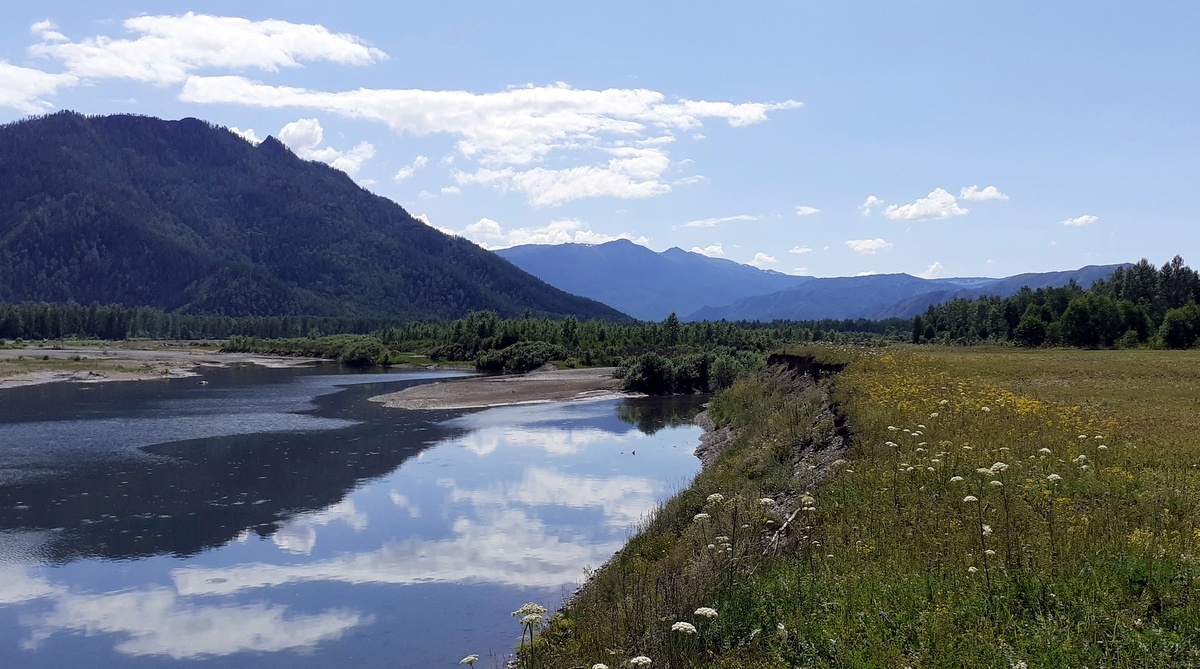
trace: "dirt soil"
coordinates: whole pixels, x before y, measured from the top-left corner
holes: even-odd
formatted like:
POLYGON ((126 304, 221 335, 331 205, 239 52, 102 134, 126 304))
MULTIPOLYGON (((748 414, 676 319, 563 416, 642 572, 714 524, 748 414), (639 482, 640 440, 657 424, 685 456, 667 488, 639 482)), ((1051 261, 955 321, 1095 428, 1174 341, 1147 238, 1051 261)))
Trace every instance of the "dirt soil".
POLYGON ((419 385, 394 393, 373 397, 371 401, 379 402, 390 408, 415 409, 456 409, 479 408, 543 402, 617 398, 633 396, 620 390, 620 380, 612 377, 614 368, 576 369, 537 371, 519 375, 476 377, 419 385))

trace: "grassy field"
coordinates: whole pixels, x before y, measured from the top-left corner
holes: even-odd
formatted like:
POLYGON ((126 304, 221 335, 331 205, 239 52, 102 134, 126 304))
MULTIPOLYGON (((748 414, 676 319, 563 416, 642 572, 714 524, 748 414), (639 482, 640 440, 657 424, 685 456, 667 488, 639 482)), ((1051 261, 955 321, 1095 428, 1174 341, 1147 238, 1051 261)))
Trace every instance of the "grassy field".
POLYGON ((821 411, 821 390, 794 388, 768 377, 741 383, 714 402, 713 416, 742 430, 723 458, 662 509, 562 615, 553 618, 521 660, 526 667, 627 666, 637 656, 649 657, 655 667, 1200 667, 1200 352, 1015 350, 1004 348, 894 348, 869 350, 824 350, 820 356, 851 362, 827 389, 854 431, 853 447, 835 459, 812 452, 833 434, 828 414, 821 411), (768 541, 794 513, 785 544, 768 541))

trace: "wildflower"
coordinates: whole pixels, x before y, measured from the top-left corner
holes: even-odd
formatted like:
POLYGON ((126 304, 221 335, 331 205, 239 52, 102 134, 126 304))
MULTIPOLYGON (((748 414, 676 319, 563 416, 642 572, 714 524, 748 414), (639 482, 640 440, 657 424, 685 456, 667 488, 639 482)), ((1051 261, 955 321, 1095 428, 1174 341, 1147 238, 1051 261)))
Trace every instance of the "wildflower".
POLYGON ((1004 486, 1002 482, 998 480, 993 480, 988 484, 994 487, 999 487, 1004 486))
POLYGON ((987 467, 981 467, 974 470, 978 473, 984 475, 992 475, 992 470, 987 467))
POLYGON ((649 667, 652 663, 651 659, 646 656, 640 655, 629 659, 629 665, 637 667, 649 667))
POLYGON ((997 462, 992 465, 990 469, 993 473, 997 473, 1002 472, 1008 469, 1010 467, 1005 463, 1001 462, 997 462))
POLYGON ((947 399, 943 399, 939 401, 939 405, 945 406, 949 404, 949 400, 947 399))
POLYGON ((777 623, 776 627, 778 631, 782 631, 786 630, 785 624, 781 623, 777 623))
POLYGON ((593 669, 609 669, 608 666, 602 663, 596 663, 590 668, 593 669))
POLYGON ((972 566, 968 568, 968 572, 972 574, 973 574, 977 573, 978 569, 976 567, 972 566))
POLYGON ((1093 438, 1096 440, 1102 440, 1104 437, 1101 435, 1095 435, 1093 438))
POLYGON ((961 476, 954 476, 949 479, 950 482, 961 482, 965 479, 961 476))
POLYGON ((542 621, 542 614, 531 613, 521 618, 521 625, 531 627, 540 626, 542 621))
POLYGON ((839 466, 845 464, 846 464, 847 461, 843 459, 839 459, 830 464, 834 466, 839 466))
POLYGON ((758 499, 758 503, 763 506, 771 506, 775 503, 774 499, 767 497, 758 499))
POLYGON ((896 430, 900 429, 895 426, 890 425, 886 427, 888 431, 898 431, 896 430))
POLYGON ((978 502, 978 498, 972 495, 967 495, 969 496, 964 497, 963 502, 966 503, 973 503, 978 502))
POLYGON ((699 513, 694 516, 694 522, 701 522, 710 519, 710 515, 707 513, 699 513))
POLYGON ((981 411, 986 412, 984 413, 990 412, 990 408, 986 406, 982 406, 984 407, 981 407, 981 411))
POLYGON ((1053 473, 1047 476, 1047 480, 1050 482, 1058 482, 1062 480, 1062 477, 1057 474, 1053 473))
POLYGON ((711 544, 711 543, 707 545, 707 549, 710 550, 715 550, 716 546, 715 544, 711 544))
POLYGON ((925 430, 926 428, 927 427, 923 424, 918 424, 917 427, 920 430, 925 430))
POLYGON ((1107 450, 1107 446, 1103 444, 1100 444, 1097 448, 1098 451, 1103 451, 1107 450))
POLYGON ((546 613, 547 609, 535 603, 530 602, 525 604, 524 604, 517 610, 512 613, 512 617, 524 617, 533 614, 540 616, 546 613))
POLYGON ((460 661, 460 665, 468 665, 473 667, 474 663, 480 658, 477 654, 472 654, 465 657, 460 661))
POLYGON ((687 634, 695 634, 697 631, 696 627, 690 623, 681 621, 673 624, 671 629, 675 632, 679 632, 687 634))
POLYGON ((807 495, 805 495, 800 498, 801 505, 806 506, 811 506, 815 505, 816 501, 814 497, 807 495))
POLYGON ((694 615, 695 615, 711 619, 717 617, 718 615, 717 611, 710 607, 701 607, 695 610, 694 615))
POLYGON ((730 540, 728 536, 718 536, 713 539, 717 543, 729 543, 730 540))
POLYGON ((719 493, 712 493, 707 498, 707 503, 714 504, 718 504, 724 501, 724 496, 719 493))
POLYGON ((1043 447, 1043 448, 1039 449, 1038 452, 1039 453, 1043 455, 1048 455, 1052 454, 1052 453, 1051 449, 1043 447))
POLYGON ((996 555, 996 551, 992 549, 987 549, 986 551, 985 549, 985 554, 989 556, 993 556, 996 555))
POLYGON ((936 418, 940 415, 939 414, 938 412, 933 412, 929 414, 930 419, 931 418, 936 418))
POLYGON ((1082 454, 1080 454, 1075 459, 1074 457, 1073 462, 1078 463, 1080 463, 1087 460, 1088 459, 1086 455, 1082 454))
POLYGON ((1081 434, 1076 438, 1081 439, 1087 439, 1088 437, 1087 435, 1081 434))
POLYGON ((1024 661, 1020 661, 1013 665, 1011 669, 1028 669, 1027 665, 1024 661))
POLYGON ((984 537, 991 536, 993 532, 991 526, 987 524, 983 524, 981 527, 981 532, 984 537))

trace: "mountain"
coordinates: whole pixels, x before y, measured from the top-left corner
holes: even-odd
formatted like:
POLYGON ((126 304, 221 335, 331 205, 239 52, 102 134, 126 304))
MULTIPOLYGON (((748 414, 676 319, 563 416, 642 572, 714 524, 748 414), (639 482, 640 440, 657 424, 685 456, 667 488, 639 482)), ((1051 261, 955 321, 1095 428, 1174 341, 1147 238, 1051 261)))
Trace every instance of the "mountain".
POLYGON ((100 302, 154 307, 170 311, 238 316, 291 314, 428 319, 456 317, 472 310, 490 309, 509 317, 529 310, 536 315, 626 319, 611 307, 558 290, 464 239, 443 234, 415 219, 397 204, 364 190, 345 174, 320 163, 300 159, 273 137, 255 146, 227 130, 193 118, 176 121, 129 115, 94 117, 64 112, 0 126, 0 301, 100 302))
POLYGON ((970 278, 966 279, 923 279, 905 274, 894 274, 832 278, 815 278, 803 284, 771 294, 743 299, 723 307, 701 309, 686 316, 684 320, 789 320, 910 318, 924 312, 929 306, 958 298, 972 299, 985 295, 1005 297, 1015 294, 1023 287, 1037 288, 1065 286, 1073 279, 1085 288, 1099 279, 1109 277, 1119 265, 1103 266, 1090 266, 1070 271, 1023 274, 1001 279, 970 278))
POLYGON ((500 255, 522 269, 563 290, 597 300, 642 320, 662 320, 673 312, 682 316, 708 306, 725 305, 747 297, 766 294, 802 284, 812 278, 782 274, 674 248, 658 253, 627 240, 617 240, 601 244, 522 245, 498 251, 500 255))

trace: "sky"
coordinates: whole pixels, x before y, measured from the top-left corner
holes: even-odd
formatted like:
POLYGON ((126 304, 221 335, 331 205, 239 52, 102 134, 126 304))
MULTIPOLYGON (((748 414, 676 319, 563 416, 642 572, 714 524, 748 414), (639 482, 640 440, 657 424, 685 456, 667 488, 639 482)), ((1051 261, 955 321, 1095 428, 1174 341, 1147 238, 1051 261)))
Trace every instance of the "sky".
POLYGON ((623 237, 661 251, 673 246, 785 273, 830 276, 904 272, 923 277, 998 276, 1149 259, 1159 266, 1177 254, 1199 264, 1200 122, 1200 4, 1187 2, 748 2, 574 2, 332 3, 297 0, 85 3, 47 0, 8 4, 0 31, 0 123, 65 109, 91 114, 133 113, 171 119, 199 117, 256 141, 274 135, 303 157, 328 163, 432 225, 492 249, 527 243, 600 243, 623 237))

